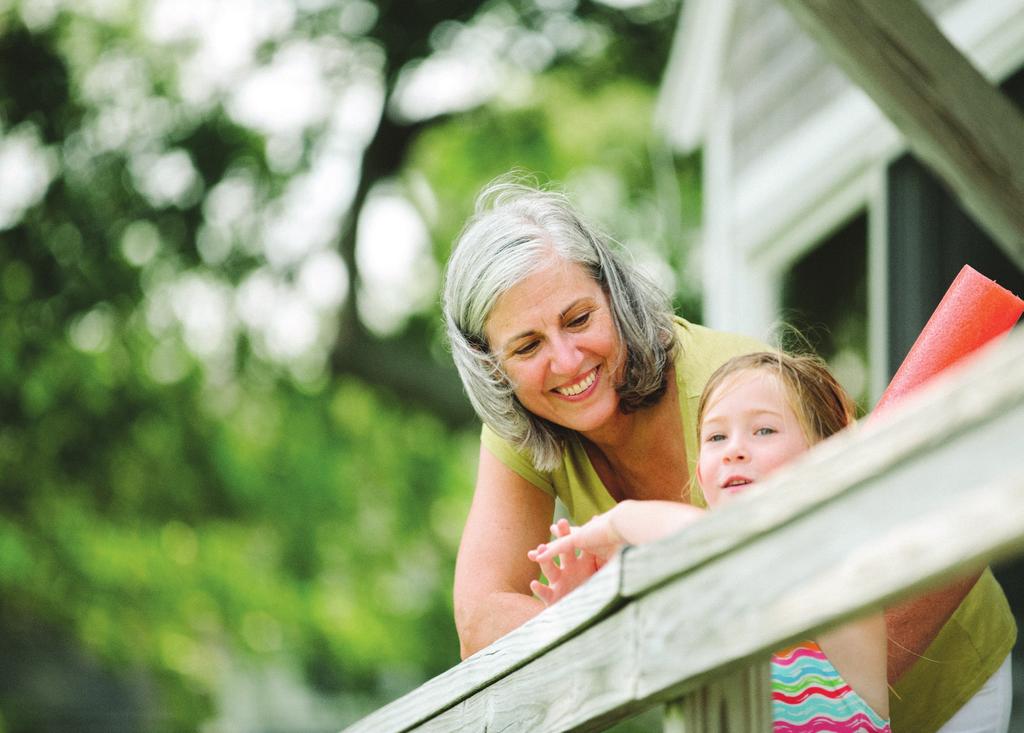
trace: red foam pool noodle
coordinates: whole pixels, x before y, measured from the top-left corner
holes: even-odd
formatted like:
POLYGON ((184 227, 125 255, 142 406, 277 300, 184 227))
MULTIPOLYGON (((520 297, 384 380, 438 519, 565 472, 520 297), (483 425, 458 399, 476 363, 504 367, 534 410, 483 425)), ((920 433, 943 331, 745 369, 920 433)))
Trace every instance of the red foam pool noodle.
POLYGON ((956 277, 923 329, 873 411, 873 416, 888 408, 925 382, 987 343, 1009 331, 1024 312, 1024 301, 969 266, 965 265, 956 277))

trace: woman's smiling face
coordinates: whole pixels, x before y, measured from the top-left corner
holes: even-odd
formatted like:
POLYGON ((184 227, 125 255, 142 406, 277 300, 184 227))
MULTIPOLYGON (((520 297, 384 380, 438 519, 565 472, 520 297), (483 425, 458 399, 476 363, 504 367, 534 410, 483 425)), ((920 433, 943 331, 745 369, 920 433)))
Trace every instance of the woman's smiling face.
POLYGON ((552 253, 550 264, 545 264, 501 295, 488 317, 484 331, 491 349, 497 355, 523 406, 536 416, 584 434, 601 428, 618 412, 617 373, 622 363, 620 343, 605 292, 580 265, 567 262, 552 253))

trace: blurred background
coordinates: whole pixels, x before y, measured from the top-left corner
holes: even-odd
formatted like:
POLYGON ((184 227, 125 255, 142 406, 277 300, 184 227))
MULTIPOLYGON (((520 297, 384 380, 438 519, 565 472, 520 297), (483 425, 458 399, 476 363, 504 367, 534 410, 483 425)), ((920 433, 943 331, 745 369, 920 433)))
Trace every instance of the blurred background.
POLYGON ((652 111, 680 9, 673 0, 0 0, 0 731, 326 731, 338 729, 458 662, 450 596, 454 556, 475 475, 478 429, 440 336, 437 294, 443 263, 481 185, 513 167, 564 186, 585 213, 623 242, 632 257, 675 296, 680 313, 700 321, 698 279, 687 253, 700 211, 698 158, 671 154, 652 134, 652 111))

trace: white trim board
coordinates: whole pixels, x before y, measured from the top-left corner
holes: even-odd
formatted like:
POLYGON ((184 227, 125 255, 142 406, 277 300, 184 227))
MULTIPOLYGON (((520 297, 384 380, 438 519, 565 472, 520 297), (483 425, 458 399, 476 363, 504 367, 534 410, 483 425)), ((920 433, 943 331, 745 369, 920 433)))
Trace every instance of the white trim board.
POLYGON ((708 121, 722 77, 722 68, 734 13, 733 0, 686 0, 681 12, 654 115, 655 128, 664 135, 671 147, 683 152, 691 152, 700 147, 706 137, 708 121))
MULTIPOLYGON (((735 245, 753 259, 767 258, 777 265, 800 254, 855 210, 867 205, 867 187, 859 202, 848 200, 850 191, 871 167, 883 167, 907 149, 906 142, 892 124, 860 89, 851 84, 848 89, 742 172, 736 173, 730 207, 738 239, 735 245)), ((971 0, 951 8, 940 20, 940 26, 954 44, 966 50, 983 74, 998 83, 1024 64, 1024 0, 971 0)))
POLYGON ((737 247, 752 261, 770 263, 773 268, 785 267, 858 210, 866 207, 870 186, 867 182, 878 163, 903 149, 898 132, 877 110, 868 98, 856 88, 843 96, 826 111, 809 120, 782 145, 776 147, 760 161, 757 167, 734 181, 733 206, 737 247))

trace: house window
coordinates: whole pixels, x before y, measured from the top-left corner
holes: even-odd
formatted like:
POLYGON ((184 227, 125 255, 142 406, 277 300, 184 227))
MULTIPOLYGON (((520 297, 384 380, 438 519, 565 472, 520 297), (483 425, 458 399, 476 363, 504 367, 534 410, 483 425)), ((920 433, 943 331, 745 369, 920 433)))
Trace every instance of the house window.
MULTIPOLYGON (((992 240, 964 209, 943 183, 911 154, 907 153, 891 163, 887 170, 888 212, 888 285, 889 373, 895 372, 948 287, 962 267, 967 264, 1017 294, 1024 294, 1024 274, 992 240)), ((1002 84, 1002 91, 1024 111, 1024 68, 1002 84)))
POLYGON ((862 212, 847 222, 819 245, 794 262, 782 279, 780 317, 784 326, 782 337, 783 346, 791 349, 809 346, 827 361, 838 379, 857 402, 862 412, 869 408, 868 352, 867 265, 867 215, 862 212), (790 333, 790 325, 796 330, 796 334, 790 333))

